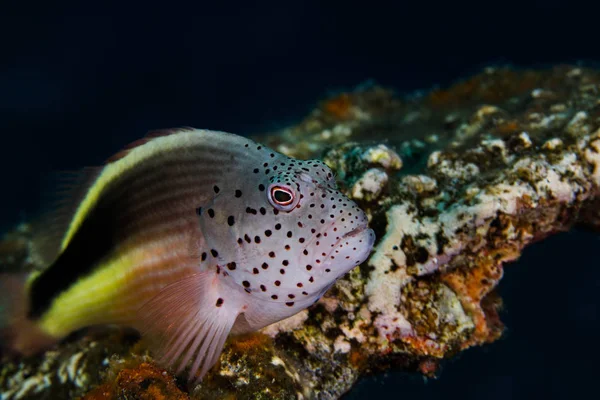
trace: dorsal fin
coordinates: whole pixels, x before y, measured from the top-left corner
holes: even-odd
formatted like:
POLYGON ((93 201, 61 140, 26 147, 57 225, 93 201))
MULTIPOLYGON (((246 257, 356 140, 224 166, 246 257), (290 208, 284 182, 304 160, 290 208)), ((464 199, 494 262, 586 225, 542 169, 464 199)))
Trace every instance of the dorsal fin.
POLYGON ((107 161, 107 163, 111 163, 123 158, 133 149, 149 142, 156 138, 173 135, 181 132, 188 131, 192 131, 196 129, 189 127, 182 127, 180 128, 164 129, 154 130, 147 133, 146 136, 131 143, 125 146, 122 150, 110 157, 107 161))
MULTIPOLYGON (((33 249, 42 265, 53 261, 68 244, 82 224, 104 195, 109 185, 124 174, 132 170, 143 161, 162 153, 167 154, 172 150, 188 146, 196 146, 205 142, 216 143, 226 147, 225 151, 229 151, 230 144, 239 140, 239 136, 233 135, 223 132, 200 130, 187 128, 182 128, 152 131, 144 139, 136 141, 117 154, 102 168, 88 168, 70 178, 70 184, 64 185, 62 200, 54 212, 50 213, 37 224, 33 249)), ((210 151, 205 155, 209 158, 213 156, 210 151)), ((220 157, 225 153, 219 153, 220 157)))
MULTIPOLYGON (((79 171, 65 171, 55 173, 55 187, 50 202, 49 211, 45 212, 32 223, 32 238, 30 248, 30 252, 33 262, 37 265, 47 266, 54 261, 60 252, 63 239, 76 212, 79 205, 102 170, 102 167, 86 167, 79 171)), ((195 130, 190 127, 180 127, 182 128, 164 129, 151 131, 143 138, 132 142, 107 160, 107 165, 126 156, 131 150, 157 138, 176 134, 185 131, 195 130)))
POLYGON ((55 185, 48 210, 32 222, 32 237, 30 243, 30 256, 34 264, 46 266, 52 263, 60 252, 63 238, 76 211, 79 204, 85 196, 88 190, 92 186, 102 169, 101 167, 88 167, 78 171, 67 172, 67 171, 55 173, 55 185))
MULTIPOLYGON (((51 200, 49 211, 45 212, 31 224, 33 233, 30 248, 30 252, 33 262, 37 265, 47 266, 53 262, 61 251, 62 242, 80 204, 102 171, 103 167, 86 167, 79 171, 67 171, 55 173, 56 181, 51 200)), ((182 128, 164 129, 151 131, 143 138, 132 142, 106 161, 107 165, 123 158, 135 148, 147 143, 157 138, 176 134, 181 132, 196 130, 190 127, 180 127, 182 128)))

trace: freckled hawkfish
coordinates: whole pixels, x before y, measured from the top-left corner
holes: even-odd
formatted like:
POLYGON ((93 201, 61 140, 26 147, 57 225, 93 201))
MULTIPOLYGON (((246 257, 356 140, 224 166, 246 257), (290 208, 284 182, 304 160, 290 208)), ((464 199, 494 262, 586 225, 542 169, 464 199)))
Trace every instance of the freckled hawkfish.
POLYGON ((229 335, 250 332, 295 314, 315 303, 336 280, 368 257, 375 239, 364 212, 338 190, 331 170, 319 160, 301 161, 287 157, 244 137, 228 133, 184 128, 149 135, 112 157, 105 166, 94 171, 72 210, 64 218, 63 228, 57 236, 49 233, 60 225, 59 217, 42 229, 32 244, 48 261, 48 267, 19 280, 4 273, 0 278, 0 306, 4 307, 2 337, 12 350, 27 354, 35 352, 86 326, 112 324, 132 327, 156 340, 159 360, 180 372, 189 365, 190 379, 200 380, 216 362, 229 335))

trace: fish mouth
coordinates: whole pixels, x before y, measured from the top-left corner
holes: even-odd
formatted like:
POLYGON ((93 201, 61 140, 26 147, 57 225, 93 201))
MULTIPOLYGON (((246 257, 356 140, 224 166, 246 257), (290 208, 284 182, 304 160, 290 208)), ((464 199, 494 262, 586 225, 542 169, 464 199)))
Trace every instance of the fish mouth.
MULTIPOLYGON (((322 265, 323 268, 332 268, 331 263, 339 264, 339 261, 332 261, 331 256, 342 242, 352 240, 350 247, 354 246, 358 249, 358 253, 354 253, 354 260, 360 260, 360 263, 364 262, 368 257, 371 251, 375 241, 375 236, 373 230, 369 228, 368 224, 365 223, 344 234, 335 244, 327 256, 325 264, 322 265)), ((354 268, 357 264, 352 264, 347 268, 340 272, 340 276, 346 273, 350 269, 354 268)))
POLYGON ((342 239, 345 239, 357 236, 358 235, 369 227, 368 226, 366 223, 365 225, 356 227, 356 228, 348 232, 342 236, 342 239))

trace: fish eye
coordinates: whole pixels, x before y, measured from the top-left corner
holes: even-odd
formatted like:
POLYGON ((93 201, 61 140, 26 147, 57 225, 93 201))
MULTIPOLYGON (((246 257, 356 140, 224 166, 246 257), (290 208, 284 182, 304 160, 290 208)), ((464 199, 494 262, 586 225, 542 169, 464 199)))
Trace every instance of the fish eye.
POLYGON ((290 204, 293 200, 293 196, 292 193, 291 193, 286 190, 278 188, 274 188, 274 189, 271 194, 275 202, 280 205, 286 205, 290 204))
POLYGON ((271 204, 277 209, 283 211, 290 211, 296 206, 298 201, 298 197, 292 188, 286 185, 278 184, 273 184, 269 187, 268 194, 268 199, 271 204))

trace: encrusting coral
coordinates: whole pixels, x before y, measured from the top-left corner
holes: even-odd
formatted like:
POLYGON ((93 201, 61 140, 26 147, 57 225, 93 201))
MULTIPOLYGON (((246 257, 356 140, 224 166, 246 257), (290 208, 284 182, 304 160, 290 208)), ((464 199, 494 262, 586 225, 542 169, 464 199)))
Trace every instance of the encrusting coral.
MULTIPOLYGON (((497 312, 502 302, 493 290, 502 278, 504 264, 518 258, 526 245, 579 223, 598 228, 598 192, 600 184, 600 71, 568 66, 559 66, 549 70, 523 71, 489 68, 474 77, 449 88, 405 99, 382 87, 375 86, 335 96, 321 103, 308 117, 295 126, 257 139, 288 155, 300 158, 321 157, 335 172, 341 188, 365 210, 379 238, 370 260, 344 277, 313 307, 252 335, 231 339, 218 363, 199 386, 187 387, 156 366, 142 344, 135 345, 135 337, 115 330, 82 332, 43 354, 26 359, 3 362, 0 376, 2 399, 49 398, 86 395, 86 399, 129 398, 339 398, 365 371, 395 367, 434 376, 439 361, 471 346, 486 344, 500 337, 504 329, 497 312)), ((3 271, 32 267, 27 251, 29 228, 26 224, 6 235, 0 246, 0 259, 3 271)))

